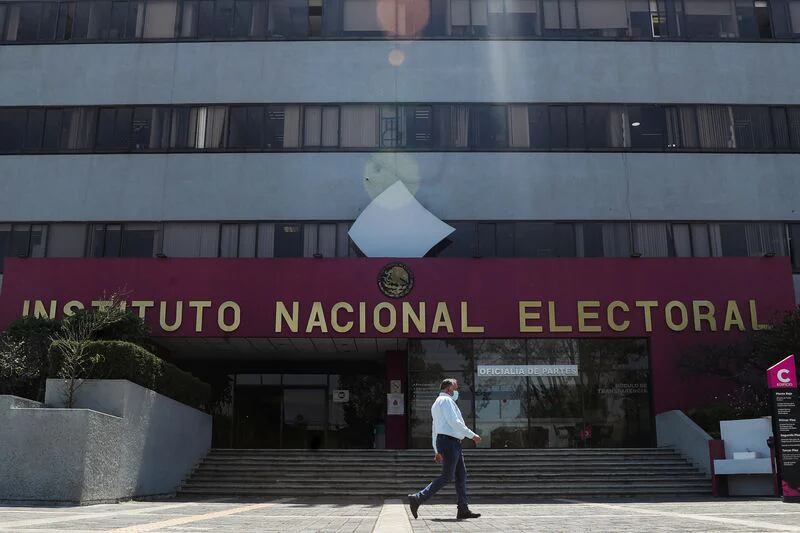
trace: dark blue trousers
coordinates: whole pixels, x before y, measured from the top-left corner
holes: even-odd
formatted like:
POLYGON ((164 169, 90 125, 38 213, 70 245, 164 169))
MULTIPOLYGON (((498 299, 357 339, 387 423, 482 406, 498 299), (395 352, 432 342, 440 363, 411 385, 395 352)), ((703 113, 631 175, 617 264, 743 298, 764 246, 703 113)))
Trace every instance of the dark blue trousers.
POLYGON ((467 479, 467 474, 460 440, 440 434, 437 437, 436 443, 438 451, 443 456, 442 469, 441 475, 434 480, 425 488, 416 494, 421 504, 426 501, 448 483, 455 479, 458 502, 458 507, 466 507, 468 504, 468 499, 466 487, 467 479))

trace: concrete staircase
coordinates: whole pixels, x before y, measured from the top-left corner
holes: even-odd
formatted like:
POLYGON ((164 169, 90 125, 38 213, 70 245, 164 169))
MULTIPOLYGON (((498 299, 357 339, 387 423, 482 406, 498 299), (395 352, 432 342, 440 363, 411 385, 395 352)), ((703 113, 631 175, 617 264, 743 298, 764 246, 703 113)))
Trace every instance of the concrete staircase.
MULTIPOLYGON (((388 450, 320 450, 213 449, 181 486, 180 496, 401 496, 420 489, 438 474, 440 467, 433 462, 432 452, 427 450, 392 451, 388 450)), ((629 449, 465 450, 470 496, 548 497, 673 494, 710 494, 710 481, 675 450, 670 448, 636 448, 629 449)), ((440 494, 453 494, 454 490, 451 483, 440 494)))

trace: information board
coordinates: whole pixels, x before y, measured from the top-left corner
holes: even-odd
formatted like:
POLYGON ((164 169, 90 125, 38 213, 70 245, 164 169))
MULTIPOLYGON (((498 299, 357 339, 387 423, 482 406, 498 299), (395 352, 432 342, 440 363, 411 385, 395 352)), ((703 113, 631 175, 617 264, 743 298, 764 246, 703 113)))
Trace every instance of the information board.
POLYGON ((773 415, 773 432, 775 436, 775 449, 779 472, 781 479, 781 491, 784 502, 800 502, 800 423, 800 410, 798 406, 798 387, 794 354, 790 355, 767 370, 768 385, 771 390, 773 415))

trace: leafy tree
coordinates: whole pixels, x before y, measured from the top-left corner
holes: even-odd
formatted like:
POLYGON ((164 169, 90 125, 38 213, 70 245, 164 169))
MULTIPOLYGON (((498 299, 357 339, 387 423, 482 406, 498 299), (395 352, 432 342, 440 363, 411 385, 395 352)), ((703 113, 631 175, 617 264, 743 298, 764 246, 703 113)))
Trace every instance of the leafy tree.
POLYGON ((60 353, 59 367, 56 372, 57 377, 65 380, 67 385, 66 396, 66 407, 73 407, 76 391, 82 383, 81 379, 88 375, 92 374, 92 368, 101 361, 103 356, 90 349, 91 344, 97 338, 98 334, 124 322, 130 314, 126 310, 122 301, 118 295, 113 295, 106 299, 108 304, 100 308, 77 313, 63 319, 61 326, 50 338, 51 342, 58 342, 60 346, 60 353))
POLYGON ((689 413, 701 426, 716 425, 720 417, 745 418, 765 416, 770 413, 769 392, 766 385, 766 369, 791 353, 800 355, 800 308, 776 318, 771 324, 769 328, 750 332, 742 337, 738 342, 720 346, 704 346, 694 352, 685 354, 681 361, 681 366, 684 373, 693 376, 712 376, 722 379, 729 387, 730 392, 716 404, 689 413))

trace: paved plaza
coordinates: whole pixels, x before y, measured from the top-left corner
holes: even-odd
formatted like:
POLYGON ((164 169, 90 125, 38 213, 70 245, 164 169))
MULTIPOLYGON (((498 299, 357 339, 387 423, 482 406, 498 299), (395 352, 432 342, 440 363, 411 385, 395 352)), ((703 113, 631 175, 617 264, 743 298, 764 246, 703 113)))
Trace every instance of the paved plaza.
POLYGON ((421 507, 419 519, 415 520, 399 500, 360 500, 340 501, 286 498, 275 500, 226 499, 188 501, 172 499, 77 507, 0 506, 0 531, 56 533, 112 531, 123 532, 163 531, 176 532, 368 532, 377 531, 389 533, 467 531, 515 531, 658 532, 662 531, 701 532, 723 532, 800 531, 800 505, 784 504, 774 499, 720 499, 704 498, 682 499, 567 499, 530 502, 487 501, 473 503, 473 510, 484 514, 479 520, 458 521, 454 519, 455 505, 438 503, 421 507))

